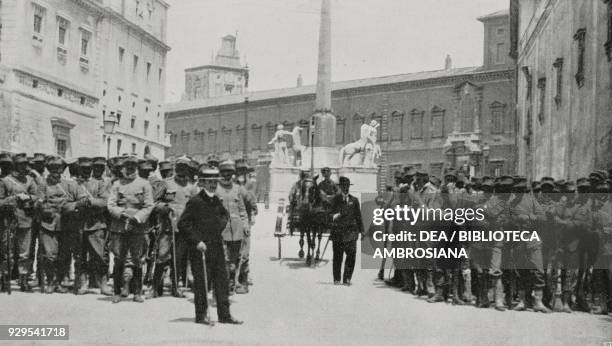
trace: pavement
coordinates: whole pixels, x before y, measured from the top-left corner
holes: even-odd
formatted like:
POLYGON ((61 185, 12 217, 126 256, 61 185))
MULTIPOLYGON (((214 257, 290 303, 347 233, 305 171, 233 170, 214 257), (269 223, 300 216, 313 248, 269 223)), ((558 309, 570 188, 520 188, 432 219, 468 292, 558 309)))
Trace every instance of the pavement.
MULTIPOLYGON (((246 323, 240 326, 218 324, 213 327, 195 324, 192 294, 188 291, 186 300, 166 296, 139 304, 127 299, 118 304, 112 304, 109 297, 92 294, 81 296, 14 292, 11 296, 0 294, 0 324, 67 324, 70 328, 70 344, 78 345, 99 344, 135 344, 166 345, 170 344, 243 345, 490 345, 602 345, 606 342, 612 342, 612 317, 577 313, 569 314, 559 313, 547 314, 528 312, 499 312, 492 309, 478 309, 472 306, 453 306, 445 303, 429 304, 423 300, 388 287, 375 279, 377 271, 360 269, 358 258, 352 286, 333 286, 331 268, 331 244, 327 250, 324 260, 315 267, 307 267, 298 255, 298 236, 282 238, 283 260, 277 258, 277 239, 273 237, 275 221, 275 207, 266 212, 262 206, 253 233, 251 262, 254 285, 250 287, 250 294, 231 296, 231 313, 246 323)), ((60 342, 39 341, 38 344, 60 344, 60 342)), ((216 309, 210 314, 216 321, 216 309)), ((0 344, 16 344, 12 342, 0 341, 0 344)))

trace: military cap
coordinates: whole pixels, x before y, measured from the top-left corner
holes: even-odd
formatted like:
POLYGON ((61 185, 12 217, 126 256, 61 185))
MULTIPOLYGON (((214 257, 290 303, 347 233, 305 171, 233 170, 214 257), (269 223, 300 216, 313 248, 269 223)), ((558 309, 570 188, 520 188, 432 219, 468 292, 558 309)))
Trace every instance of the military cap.
POLYGON ((456 170, 453 168, 448 168, 445 173, 444 176, 445 178, 450 176, 451 177, 455 177, 456 179, 457 175, 456 170))
POLYGON ((109 161, 109 167, 113 168, 114 167, 119 167, 123 166, 123 158, 119 156, 118 156, 111 158, 109 161))
POLYGON ((417 176, 426 177, 428 176, 428 173, 424 171, 419 169, 420 170, 417 170, 416 174, 417 176))
POLYGON ((539 183, 541 189, 544 189, 544 187, 549 187, 551 189, 555 189, 556 186, 555 185, 554 181, 546 180, 545 181, 543 177, 543 180, 539 183))
POLYGON ((411 166, 406 166, 408 167, 404 167, 403 172, 403 176, 404 178, 408 177, 412 177, 416 175, 417 173, 416 169, 415 168, 411 166))
POLYGON ((138 159, 138 169, 141 170, 148 170, 152 171, 153 170, 153 166, 151 162, 148 160, 144 159, 140 159, 139 161, 138 159))
POLYGON ((46 160, 46 155, 42 153, 35 153, 33 156, 31 161, 34 162, 45 162, 46 160))
POLYGON ((49 167, 56 166, 60 166, 64 167, 67 165, 66 163, 61 157, 57 156, 50 156, 46 162, 46 166, 49 167))
POLYGON ((219 174, 220 174, 218 169, 214 167, 210 167, 203 165, 202 165, 198 171, 198 179, 203 180, 218 180, 220 176, 219 174))
POLYGON ((192 159, 189 163, 189 168, 193 171, 194 175, 196 174, 200 165, 196 160, 192 159))
POLYGON ((33 163, 33 156, 28 156, 27 159, 28 163, 31 164, 33 163))
POLYGON ((26 163, 28 162, 27 155, 24 153, 16 153, 18 154, 14 154, 12 158, 14 163, 26 163))
POLYGON ((551 177, 545 176, 547 177, 543 177, 539 180, 542 182, 547 181, 553 183, 554 183, 555 180, 551 177))
POLYGON ((540 191, 541 189, 541 183, 537 181, 532 181, 531 183, 531 187, 534 192, 540 191))
POLYGON ((65 161, 68 166, 75 165, 79 164, 78 163, 78 158, 76 158, 70 157, 72 158, 67 158, 65 161))
POLYGON ((319 170, 323 173, 324 172, 329 172, 332 170, 328 167, 324 167, 319 170))
POLYGON ((561 179, 554 182, 554 183, 557 187, 561 187, 565 185, 566 183, 567 182, 563 179, 561 179))
POLYGON ((173 166, 171 162, 167 161, 162 161, 160 162, 159 163, 159 168, 160 172, 162 171, 173 170, 173 166))
POLYGON ((577 178, 576 184, 577 188, 582 188, 580 187, 586 188, 590 188, 591 186, 591 185, 588 178, 583 177, 578 179, 577 178))
POLYGON ((124 165, 129 164, 138 165, 139 162, 136 156, 134 155, 124 155, 121 159, 122 164, 124 165))
POLYGON ((91 167, 92 165, 92 159, 87 157, 82 157, 78 158, 78 165, 81 167, 91 167))
POLYGON ((522 176, 517 176, 514 180, 514 188, 527 188, 527 181, 526 177, 522 176))
POLYGON ((607 178, 607 173, 604 171, 599 170, 595 170, 589 174, 589 180, 597 181, 597 182, 601 181, 605 181, 607 178))
POLYGON ((594 190, 600 193, 605 192, 603 193, 611 191, 610 190, 610 186, 608 182, 606 181, 602 181, 596 185, 594 190))
POLYGON ((189 167, 191 163, 191 159, 184 155, 176 159, 175 164, 175 166, 184 165, 189 167))
POLYGON ((564 192, 568 192, 572 193, 576 191, 576 185, 575 183, 571 181, 568 181, 564 183, 562 189, 560 189, 564 192))
POLYGON ((219 164, 219 171, 235 171, 236 169, 235 162, 231 160, 227 160, 220 163, 219 164))
POLYGON ((1 152, 3 153, 0 153, 0 162, 4 163, 8 163, 12 164, 13 162, 12 158, 11 157, 10 153, 5 152, 1 152))
POLYGON ((481 187, 487 186, 490 187, 492 187, 494 186, 494 182, 492 178, 488 176, 484 176, 483 178, 482 176, 481 187))
POLYGON ((236 169, 245 169, 249 166, 248 165, 246 161, 247 160, 240 158, 242 159, 239 159, 235 160, 236 169))
POLYGON ((207 163, 213 162, 218 164, 220 161, 219 157, 215 154, 210 154, 209 156, 208 154, 207 160, 206 158, 207 163))
POLYGON ((513 186, 515 183, 514 177, 506 175, 505 176, 501 176, 499 179, 499 185, 502 186, 513 186))
POLYGON ((107 162, 105 158, 103 157, 94 157, 92 160, 92 165, 95 166, 106 166, 107 162))
POLYGON ((338 185, 352 185, 349 178, 344 176, 340 176, 342 177, 339 177, 339 181, 338 185))

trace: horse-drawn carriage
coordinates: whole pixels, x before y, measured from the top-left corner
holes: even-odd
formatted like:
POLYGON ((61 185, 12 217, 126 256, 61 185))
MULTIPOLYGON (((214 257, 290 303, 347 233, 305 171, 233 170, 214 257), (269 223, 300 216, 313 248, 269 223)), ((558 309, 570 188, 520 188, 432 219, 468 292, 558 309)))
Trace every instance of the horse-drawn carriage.
POLYGON ((287 235, 292 236, 296 233, 299 234, 299 244, 300 248, 298 252, 299 259, 306 257, 306 264, 310 265, 322 259, 321 254, 321 242, 323 238, 323 234, 329 232, 331 220, 329 209, 325 206, 325 202, 319 189, 316 179, 306 178, 295 184, 290 194, 288 204, 284 199, 280 199, 278 206, 278 212, 274 237, 278 237, 278 256, 281 260, 281 239, 287 235), (286 230, 283 230, 283 225, 286 225, 286 230), (306 253, 304 250, 304 245, 306 245, 306 253))

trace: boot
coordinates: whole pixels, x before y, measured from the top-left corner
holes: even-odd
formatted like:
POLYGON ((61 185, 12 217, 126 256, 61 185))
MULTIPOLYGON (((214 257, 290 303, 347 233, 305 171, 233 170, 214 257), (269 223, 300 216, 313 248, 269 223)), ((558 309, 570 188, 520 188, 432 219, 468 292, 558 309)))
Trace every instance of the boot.
POLYGON ((411 271, 406 270, 402 271, 402 281, 403 285, 400 289, 401 291, 406 292, 412 292, 413 290, 414 279, 411 275, 412 271, 411 271))
POLYGON ((64 294, 68 293, 68 289, 63 286, 62 283, 64 276, 62 271, 57 271, 54 280, 55 291, 59 293, 64 294))
POLYGON ((155 298, 159 297, 163 295, 163 278, 164 270, 163 266, 158 264, 155 268, 151 285, 150 298, 155 298))
MULTIPOLYGON (((185 298, 184 294, 182 292, 179 288, 177 283, 174 282, 174 280, 172 280, 172 296, 178 298, 185 298)), ((163 288, 162 289, 163 291, 163 288)))
POLYGON ((32 289, 28 282, 28 275, 26 274, 20 274, 19 276, 19 280, 20 290, 23 292, 31 292, 32 290, 32 289))
POLYGON ((472 304, 473 297, 472 293, 471 276, 471 271, 472 270, 468 269, 462 272, 462 274, 464 281, 464 285, 463 300, 468 304, 472 304))
POLYGON ((538 312, 549 313, 552 311, 549 308, 544 305, 543 300, 543 288, 539 288, 534 290, 534 301, 533 308, 534 312, 538 312))
POLYGON ((384 270, 382 269, 380 270, 379 271, 377 277, 378 280, 383 281, 384 281, 384 270))
POLYGON ((74 288, 76 296, 77 295, 83 295, 88 293, 87 286, 87 276, 85 273, 81 273, 78 278, 75 279, 75 283, 74 288))
POLYGON ((506 309, 505 305, 504 304, 504 288, 501 277, 495 277, 493 280, 492 285, 491 285, 494 291, 494 293, 495 309, 499 311, 505 311, 506 309))
POLYGON ((120 292, 121 297, 128 297, 130 293, 130 284, 133 277, 133 270, 130 268, 126 268, 124 269, 123 278, 123 285, 121 289, 121 294, 120 292))
POLYGON ((518 292, 519 300, 518 304, 511 310, 518 311, 525 311, 526 309, 526 295, 525 290, 519 290, 518 292))
POLYGON ((50 294, 55 292, 56 288, 54 274, 50 272, 48 272, 43 274, 45 278, 46 282, 45 290, 43 291, 47 294, 50 294))
POLYGON ((478 275, 478 302, 477 307, 482 308, 488 308, 490 305, 489 297, 489 293, 490 287, 489 289, 488 281, 489 281, 486 275, 482 273, 478 275))
POLYGON ((591 309, 591 313, 593 314, 602 315, 607 315, 608 311, 607 306, 607 295, 604 293, 600 293, 598 294, 594 294, 594 303, 591 309))
POLYGON ((562 298, 562 294, 558 292, 555 292, 553 299, 552 307, 554 312, 562 312, 564 307, 563 301, 562 298))
POLYGON ((564 292, 562 296, 563 305, 561 311, 567 313, 572 313, 571 304, 571 299, 572 295, 571 292, 564 292))
POLYGON ((459 291, 459 277, 456 275, 453 276, 452 289, 452 304, 455 305, 464 305, 467 303, 461 299, 459 291))
POLYGON ((96 275, 96 280, 100 289, 100 293, 103 295, 108 296, 112 296, 113 294, 112 290, 108 284, 108 277, 107 273, 102 275, 96 275))
POLYGON ((436 287, 435 292, 433 296, 427 299, 427 302, 430 303, 434 303, 441 302, 445 301, 442 287, 436 287))

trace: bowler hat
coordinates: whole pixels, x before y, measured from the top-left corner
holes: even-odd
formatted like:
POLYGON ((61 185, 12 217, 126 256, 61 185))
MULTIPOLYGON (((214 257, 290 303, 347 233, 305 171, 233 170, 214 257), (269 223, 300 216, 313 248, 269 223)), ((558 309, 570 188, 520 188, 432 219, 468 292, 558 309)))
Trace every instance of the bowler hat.
POLYGON ((160 172, 163 171, 173 170, 173 166, 171 162, 167 161, 162 161, 160 162, 159 163, 159 168, 160 172))
POLYGON ((339 185, 352 185, 349 178, 344 176, 341 176, 339 179, 339 185))
POLYGON ((202 165, 198 171, 198 178, 201 180, 218 180, 219 178, 219 171, 217 168, 213 167, 207 167, 209 166, 202 165))

